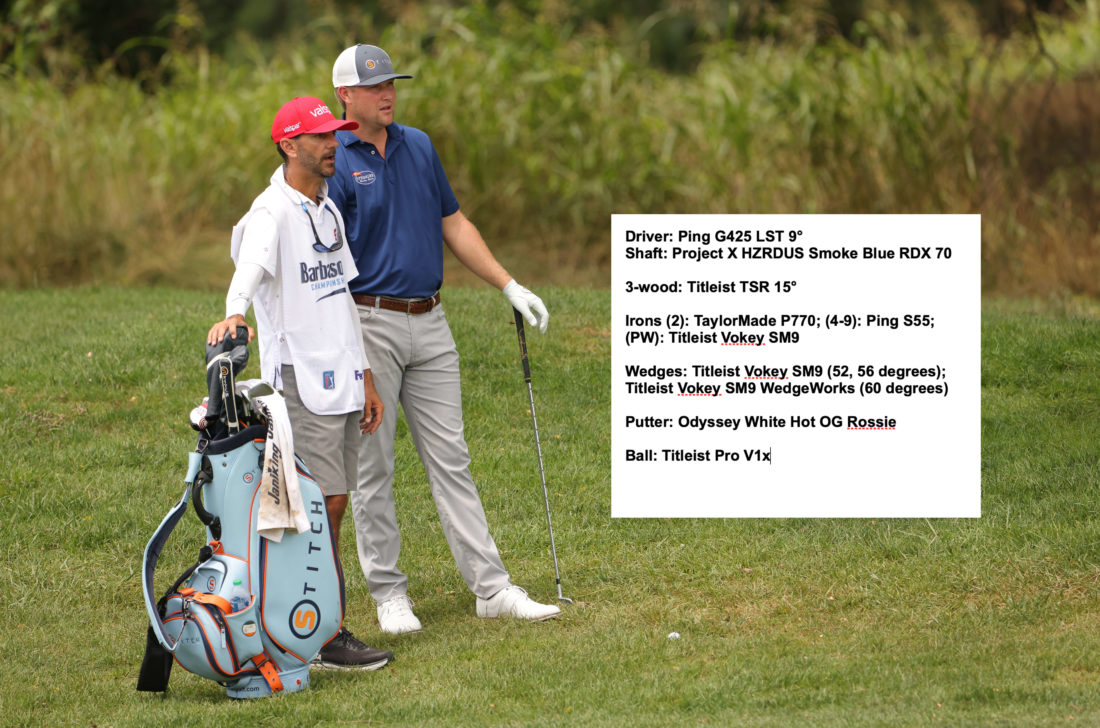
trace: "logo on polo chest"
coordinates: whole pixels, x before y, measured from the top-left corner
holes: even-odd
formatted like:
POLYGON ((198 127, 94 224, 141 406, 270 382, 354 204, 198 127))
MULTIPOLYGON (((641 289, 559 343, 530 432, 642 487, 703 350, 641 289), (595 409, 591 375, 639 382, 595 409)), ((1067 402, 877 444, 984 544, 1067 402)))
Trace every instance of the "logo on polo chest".
POLYGON ((374 172, 370 170, 365 170, 363 171, 357 171, 353 173, 353 177, 356 183, 362 185, 369 185, 376 181, 376 176, 374 172))

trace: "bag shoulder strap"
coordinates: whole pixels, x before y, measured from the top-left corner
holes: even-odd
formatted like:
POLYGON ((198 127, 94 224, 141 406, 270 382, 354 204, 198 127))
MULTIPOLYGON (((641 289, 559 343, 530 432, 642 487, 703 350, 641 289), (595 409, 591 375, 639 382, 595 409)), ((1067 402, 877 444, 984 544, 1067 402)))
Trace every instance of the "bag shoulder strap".
POLYGON ((155 597, 153 578, 159 556, 170 535, 186 511, 191 494, 192 485, 202 465, 202 453, 192 451, 189 455, 188 470, 183 494, 179 502, 166 515, 146 546, 143 558, 143 596, 150 622, 147 632, 146 651, 141 667, 137 689, 141 691, 164 692, 170 675, 172 656, 175 646, 168 637, 163 621, 162 606, 155 597))

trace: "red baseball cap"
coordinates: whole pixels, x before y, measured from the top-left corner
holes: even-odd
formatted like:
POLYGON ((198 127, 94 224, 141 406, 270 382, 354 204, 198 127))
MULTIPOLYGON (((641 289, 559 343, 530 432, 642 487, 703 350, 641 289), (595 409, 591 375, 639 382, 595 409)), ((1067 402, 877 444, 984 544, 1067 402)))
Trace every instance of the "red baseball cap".
POLYGON ((301 134, 320 134, 340 130, 353 130, 358 128, 358 122, 336 119, 326 104, 316 97, 296 97, 281 108, 274 117, 271 136, 276 143, 284 139, 296 137, 301 134))

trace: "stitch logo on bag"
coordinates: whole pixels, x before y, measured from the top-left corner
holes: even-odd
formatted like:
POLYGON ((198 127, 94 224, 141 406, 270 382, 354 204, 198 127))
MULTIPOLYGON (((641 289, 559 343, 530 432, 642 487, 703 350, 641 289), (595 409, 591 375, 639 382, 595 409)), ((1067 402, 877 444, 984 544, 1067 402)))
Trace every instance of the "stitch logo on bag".
POLYGON ((211 593, 215 591, 216 584, 216 580, 213 575, 208 578, 207 587, 207 591, 211 593))
POLYGON ((316 603, 310 600, 301 600, 291 611, 289 625, 293 634, 301 639, 307 639, 315 632, 320 623, 319 614, 319 608, 316 603))

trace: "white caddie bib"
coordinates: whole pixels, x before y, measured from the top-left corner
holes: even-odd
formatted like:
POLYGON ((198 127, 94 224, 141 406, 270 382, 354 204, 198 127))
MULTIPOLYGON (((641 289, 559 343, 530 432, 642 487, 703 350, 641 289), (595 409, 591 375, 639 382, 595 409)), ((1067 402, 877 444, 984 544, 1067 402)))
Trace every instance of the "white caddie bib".
POLYGON ((278 230, 276 270, 271 277, 264 276, 254 301, 260 335, 261 375, 264 380, 281 390, 281 364, 293 364, 299 393, 308 410, 320 415, 341 414, 362 410, 365 403, 359 323, 351 313, 349 282, 358 273, 347 245, 340 214, 326 197, 319 207, 285 184, 281 167, 273 176, 271 186, 254 201, 251 211, 234 227, 232 249, 235 262, 247 220, 257 209, 265 209, 273 215, 278 230), (289 350, 290 361, 284 361, 283 350, 289 350))

